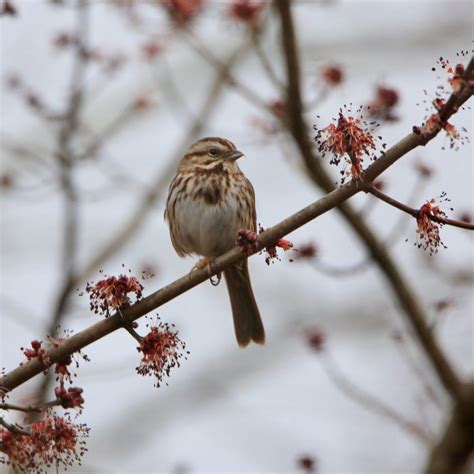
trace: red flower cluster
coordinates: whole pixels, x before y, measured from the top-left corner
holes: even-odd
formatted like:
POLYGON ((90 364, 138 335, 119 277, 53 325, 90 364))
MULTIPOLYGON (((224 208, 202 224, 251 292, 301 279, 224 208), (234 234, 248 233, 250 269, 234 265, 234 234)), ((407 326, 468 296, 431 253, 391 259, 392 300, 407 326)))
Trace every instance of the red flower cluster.
MULTIPOLYGON (((52 348, 58 347, 70 334, 70 332, 66 331, 63 337, 59 337, 55 339, 48 335, 48 349, 44 349, 41 347, 43 343, 39 341, 35 340, 31 342, 32 349, 20 348, 27 359, 28 360, 38 357, 45 366, 45 374, 51 364, 48 351, 52 348)), ((57 375, 56 380, 58 380, 62 385, 66 379, 70 384, 74 375, 70 372, 69 367, 74 362, 77 368, 80 366, 76 356, 77 354, 87 361, 90 359, 80 351, 71 355, 60 361, 56 362, 55 367, 55 372, 57 375)))
MULTIPOLYGON (((433 218, 446 218, 447 216, 445 212, 441 210, 440 206, 437 202, 437 200, 433 198, 422 205, 418 212, 417 221, 417 229, 418 241, 415 245, 424 250, 429 250, 430 255, 437 253, 440 246, 446 248, 445 244, 441 240, 440 233, 440 229, 444 224, 433 220, 433 218)), ((444 192, 438 201, 448 201, 444 192)))
POLYGON ((17 14, 17 10, 16 8, 10 0, 3 0, 2 6, 0 8, 0 15, 5 15, 16 16, 17 14))
MULTIPOLYGON (((450 141, 450 148, 457 148, 459 140, 463 145, 464 141, 456 127, 448 122, 443 122, 437 112, 427 118, 421 128, 417 127, 413 128, 414 133, 430 136, 438 133, 441 129, 445 130, 446 134, 450 141)), ((440 112, 445 104, 441 99, 434 99, 433 104, 440 112)))
POLYGON ((185 354, 190 354, 185 349, 186 345, 178 336, 178 332, 172 331, 169 324, 158 321, 155 325, 150 328, 150 332, 143 338, 137 350, 142 353, 142 358, 139 367, 136 368, 138 374, 145 376, 150 375, 156 378, 155 386, 160 387, 164 377, 169 377, 171 369, 175 367, 180 367, 180 359, 184 356, 186 360, 185 354))
POLYGON ((328 85, 334 87, 339 85, 343 82, 344 78, 344 74, 341 68, 337 66, 331 65, 333 66, 327 66, 321 69, 320 74, 323 81, 328 85))
POLYGON ((143 43, 142 50, 143 58, 148 61, 152 61, 162 50, 162 46, 154 39, 149 39, 144 45, 143 43))
MULTIPOLYGON (((474 73, 466 79, 463 78, 465 71, 464 65, 460 63, 453 67, 448 59, 441 57, 437 62, 448 74, 448 82, 452 88, 452 92, 456 94, 460 93, 465 86, 474 87, 474 73)), ((456 55, 459 57, 464 57, 470 55, 468 51, 462 51, 456 55)), ((437 70, 434 67, 433 70, 437 70)))
POLYGON ((432 176, 434 172, 433 168, 429 167, 429 166, 422 162, 418 161, 414 165, 415 170, 418 172, 421 177, 426 179, 431 177, 432 176))
MULTIPOLYGON (((293 248, 293 243, 290 241, 282 238, 277 241, 276 244, 265 247, 265 251, 266 255, 265 261, 269 266, 275 259, 280 260, 277 252, 277 248, 282 248, 285 252, 293 248)), ((264 230, 260 225, 259 232, 263 232, 264 230)))
MULTIPOLYGON (((451 93, 458 94, 466 87, 474 87, 474 71, 469 77, 465 77, 465 67, 461 64, 457 64, 454 68, 447 59, 440 57, 437 62, 448 75, 447 79, 443 78, 441 84, 436 88, 435 97, 431 102, 437 112, 425 117, 424 124, 420 127, 413 127, 414 133, 425 135, 426 138, 431 138, 443 129, 445 131, 450 143, 450 148, 458 149, 459 146, 469 141, 466 128, 462 128, 458 129, 448 122, 441 119, 441 117, 446 105, 446 100, 451 93), (447 82, 450 86, 449 90, 446 86, 447 82)), ((458 57, 463 58, 471 54, 467 51, 462 51, 456 54, 458 57)), ((431 69, 436 72, 436 66, 431 69)))
MULTIPOLYGON (((368 129, 368 125, 364 122, 362 117, 358 118, 348 117, 344 116, 341 109, 336 123, 332 123, 324 129, 318 130, 315 139, 318 145, 318 149, 324 157, 328 153, 332 154, 331 164, 338 165, 343 157, 350 166, 350 171, 341 170, 342 183, 349 174, 354 179, 358 178, 362 175, 363 171, 362 167, 364 155, 374 160, 376 158, 374 153, 376 149, 375 138, 368 129)), ((375 122, 369 125, 376 126, 375 122)), ((385 144, 381 145, 384 149, 385 144)), ((313 127, 317 130, 317 126, 313 127)))
POLYGON ((298 466, 306 473, 315 473, 317 465, 316 461, 313 457, 309 456, 305 455, 307 456, 303 456, 298 459, 298 466))
POLYGON ((67 32, 60 32, 58 33, 57 33, 53 40, 53 44, 55 47, 62 48, 67 48, 65 47, 73 46, 79 44, 79 41, 77 36, 67 32))
MULTIPOLYGON (((84 354, 80 351, 77 352, 68 356, 64 359, 56 362, 55 366, 56 380, 60 382, 61 386, 66 381, 72 384, 72 378, 77 374, 71 373, 70 368, 74 362, 76 368, 80 367, 79 366, 79 361, 77 356, 80 356, 84 361, 89 361, 88 356, 84 354)), ((48 338, 50 348, 54 348, 58 347, 71 335, 72 331, 65 330, 62 337, 53 338, 49 335, 48 338)))
POLYGON ((161 0, 161 3, 166 9, 175 23, 181 25, 188 23, 197 16, 197 15, 202 9, 205 3, 205 0, 161 0))
POLYGON ((318 329, 312 329, 308 334, 308 342, 311 348, 319 352, 323 350, 326 341, 326 337, 325 333, 318 329))
POLYGON ((82 409, 84 402, 82 395, 83 389, 79 387, 70 387, 66 390, 62 385, 55 388, 54 392, 57 399, 61 401, 61 406, 66 409, 73 408, 77 407, 82 409))
POLYGON ((238 232, 237 236, 236 243, 239 247, 240 251, 249 255, 253 254, 258 249, 257 234, 256 232, 241 228, 238 232))
POLYGON ((85 444, 85 439, 88 435, 90 429, 84 424, 76 424, 64 417, 51 415, 31 425, 30 434, 5 430, 0 430, 0 450, 7 456, 8 460, 2 459, 2 462, 10 464, 16 469, 27 472, 41 472, 45 469, 53 466, 66 468, 76 462, 80 464, 81 459, 86 451, 85 444))
POLYGON ((310 259, 315 258, 318 252, 317 246, 313 243, 309 242, 311 243, 303 244, 304 245, 298 247, 297 252, 297 259, 310 259))
POLYGON ((133 109, 136 111, 144 111, 149 109, 153 106, 153 102, 151 98, 145 94, 143 94, 136 97, 133 103, 133 109))
POLYGON ((234 19, 248 24, 252 28, 256 29, 260 27, 262 19, 261 16, 261 12, 265 5, 265 1, 259 0, 234 0, 234 2, 230 5, 229 10, 229 16, 234 19))
POLYGON ((368 112, 370 116, 381 120, 390 121, 394 121, 399 118, 394 114, 393 109, 399 102, 399 93, 395 89, 382 86, 377 87, 375 96, 368 106, 368 112))
POLYGON ((44 365, 47 366, 50 364, 49 359, 48 352, 42 348, 42 341, 33 340, 31 343, 31 349, 21 347, 20 349, 25 356, 27 360, 30 360, 37 357, 41 360, 44 365))
MULTIPOLYGON (((257 251, 259 247, 257 233, 246 229, 240 229, 237 235, 236 242, 241 252, 251 255, 257 251)), ((293 243, 285 239, 279 239, 275 245, 267 246, 264 250, 267 255, 265 259, 266 263, 269 265, 273 259, 278 259, 277 247, 283 248, 284 252, 293 248, 293 243)), ((264 228, 259 225, 259 233, 263 232, 264 228)))
POLYGON ((448 79, 449 84, 450 84, 454 93, 458 93, 462 90, 465 85, 465 80, 464 82, 463 76, 465 69, 462 64, 457 64, 453 71, 452 67, 447 70, 452 75, 448 79))
POLYGON ((6 190, 10 189, 14 187, 14 181, 15 183, 14 175, 11 173, 6 172, 1 174, 0 175, 0 189, 5 190, 6 190))
POLYGON ((86 292, 89 293, 91 310, 97 314, 101 314, 107 317, 113 312, 130 306, 132 301, 129 295, 130 293, 134 295, 135 302, 139 301, 142 297, 143 287, 136 277, 123 275, 107 277, 104 274, 105 278, 95 283, 88 283, 86 287, 86 292))
POLYGON ((270 107, 275 116, 279 118, 279 119, 283 119, 286 116, 287 112, 287 105, 286 101, 279 99, 272 102, 271 101, 270 107))

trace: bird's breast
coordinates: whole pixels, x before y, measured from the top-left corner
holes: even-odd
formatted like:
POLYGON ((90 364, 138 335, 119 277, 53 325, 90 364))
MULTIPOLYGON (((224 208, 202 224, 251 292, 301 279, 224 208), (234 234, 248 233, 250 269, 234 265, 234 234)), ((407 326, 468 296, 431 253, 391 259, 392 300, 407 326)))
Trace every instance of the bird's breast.
POLYGON ((234 246, 238 230, 243 227, 249 228, 245 218, 248 213, 246 209, 245 200, 241 194, 242 190, 240 185, 229 186, 225 180, 208 176, 207 179, 197 179, 196 183, 189 186, 190 193, 185 193, 178 197, 174 204, 174 213, 176 225, 176 238, 183 249, 188 253, 193 253, 205 256, 216 256, 228 250, 234 246))

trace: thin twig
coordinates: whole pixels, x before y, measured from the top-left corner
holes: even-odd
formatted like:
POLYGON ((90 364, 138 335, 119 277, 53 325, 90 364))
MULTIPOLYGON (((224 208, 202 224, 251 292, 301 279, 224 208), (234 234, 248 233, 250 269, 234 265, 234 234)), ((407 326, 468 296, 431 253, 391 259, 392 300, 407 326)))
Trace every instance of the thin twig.
POLYGON ((30 432, 26 431, 16 424, 11 424, 6 421, 1 417, 0 418, 0 425, 1 425, 11 432, 17 434, 21 435, 30 436, 30 432))
MULTIPOLYGON (((407 228, 407 224, 409 220, 405 215, 401 214, 398 220, 394 223, 391 231, 384 237, 384 241, 387 246, 394 246, 405 233, 407 228)), ((424 191, 428 182, 427 177, 421 175, 417 180, 414 185, 412 191, 409 196, 407 200, 409 205, 413 205, 417 201, 424 191)), ((375 203, 378 201, 375 199, 370 200, 375 203)))
POLYGON ((55 399, 55 400, 45 403, 37 405, 23 406, 13 404, 5 403, 0 403, 0 410, 10 410, 19 411, 27 413, 40 412, 46 409, 54 406, 58 406, 62 404, 62 401, 59 399, 55 399))
MULTIPOLYGON (((369 193, 386 203, 408 214, 417 219, 419 215, 419 210, 402 203, 382 192, 371 185, 368 189, 369 193)), ((474 230, 474 224, 472 223, 445 218, 435 215, 431 213, 427 213, 427 217, 436 222, 444 225, 448 225, 465 229, 470 230, 474 230)))
POLYGON ((262 30, 257 31, 252 31, 252 39, 256 54, 261 64, 269 79, 281 93, 284 89, 285 85, 278 77, 275 72, 271 63, 264 50, 262 46, 262 30))
MULTIPOLYGON (((77 197, 77 191, 74 178, 74 169, 77 157, 73 147, 73 140, 76 135, 80 125, 80 116, 84 99, 84 92, 83 85, 88 61, 84 54, 88 46, 89 22, 89 4, 87 0, 77 0, 77 24, 79 41, 76 46, 70 79, 69 92, 69 101, 63 122, 58 135, 57 156, 60 167, 60 176, 64 197, 64 229, 62 255, 62 284, 57 297, 53 314, 48 326, 46 333, 53 337, 57 332, 60 323, 65 315, 70 294, 74 289, 74 277, 79 234, 79 205, 77 197)), ((42 381, 37 394, 39 400, 45 400, 47 391, 52 382, 52 375, 48 373, 42 381)))
POLYGON ((325 350, 321 355, 322 365, 327 375, 338 389, 348 397, 364 408, 392 422, 407 432, 413 435, 426 446, 430 446, 433 441, 428 433, 410 419, 405 417, 394 409, 378 398, 372 395, 349 379, 345 376, 332 356, 325 350))
MULTIPOLYGON (((260 96, 249 87, 244 84, 228 71, 225 77, 225 81, 234 88, 252 104, 266 110, 272 114, 274 114, 270 103, 265 102, 260 96)), ((193 33, 191 30, 185 30, 188 35, 188 45, 204 59, 215 68, 218 70, 223 70, 224 65, 193 33)))

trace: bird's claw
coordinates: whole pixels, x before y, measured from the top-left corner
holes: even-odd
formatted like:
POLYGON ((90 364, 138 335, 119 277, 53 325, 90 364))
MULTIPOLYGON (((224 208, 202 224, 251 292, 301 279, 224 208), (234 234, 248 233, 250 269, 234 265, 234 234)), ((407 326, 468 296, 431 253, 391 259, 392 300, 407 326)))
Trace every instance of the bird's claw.
POLYGON ((207 268, 208 273, 210 281, 213 286, 217 286, 220 283, 222 276, 220 271, 216 276, 215 274, 215 280, 213 277, 212 262, 212 258, 208 257, 203 257, 194 265, 191 271, 191 272, 195 270, 201 270, 205 268, 207 268))
POLYGON ((220 282, 222 277, 222 273, 220 272, 215 275, 216 278, 214 279, 212 275, 210 278, 210 282, 212 286, 218 286, 220 282))

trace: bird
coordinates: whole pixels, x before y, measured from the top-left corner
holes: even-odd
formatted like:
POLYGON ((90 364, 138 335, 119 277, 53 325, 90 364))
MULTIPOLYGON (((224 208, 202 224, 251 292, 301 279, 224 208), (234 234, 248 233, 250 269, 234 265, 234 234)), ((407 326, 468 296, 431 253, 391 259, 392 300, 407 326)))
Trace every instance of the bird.
MULTIPOLYGON (((168 224, 172 245, 179 256, 197 255, 203 257, 194 267, 201 268, 207 264, 209 268, 214 258, 236 246, 237 233, 242 229, 256 232, 256 213, 254 188, 249 180, 240 169, 237 162, 243 155, 230 140, 218 137, 205 137, 192 144, 181 159, 175 176, 170 185, 165 210, 165 219, 168 224)), ((244 348, 252 341, 258 344, 265 343, 265 331, 257 304, 253 292, 248 267, 248 261, 246 259, 231 265, 224 270, 224 275, 232 310, 235 335, 239 346, 244 348)))

